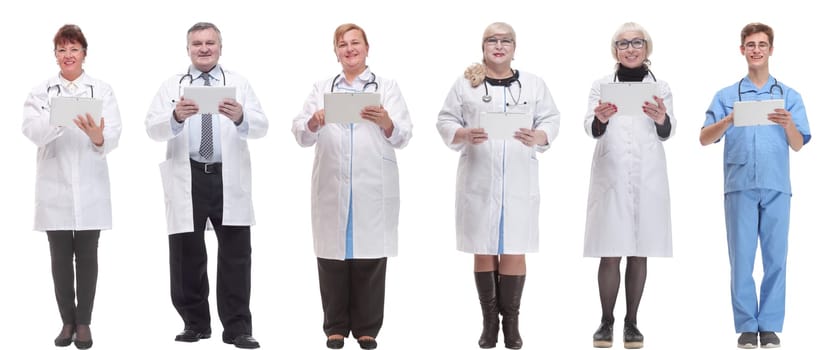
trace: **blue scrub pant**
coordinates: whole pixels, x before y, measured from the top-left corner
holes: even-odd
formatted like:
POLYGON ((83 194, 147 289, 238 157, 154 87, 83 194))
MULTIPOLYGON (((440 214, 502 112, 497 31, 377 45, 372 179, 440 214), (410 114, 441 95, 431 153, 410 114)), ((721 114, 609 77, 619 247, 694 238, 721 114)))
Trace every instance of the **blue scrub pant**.
POLYGON ((790 204, 791 194, 765 189, 755 189, 728 193, 724 194, 724 204, 728 246, 731 269, 731 295, 733 307, 735 329, 737 333, 766 331, 781 332, 784 320, 786 279, 786 265, 790 204), (753 274, 758 241, 760 237, 764 274, 760 289, 760 302, 758 302, 753 274))

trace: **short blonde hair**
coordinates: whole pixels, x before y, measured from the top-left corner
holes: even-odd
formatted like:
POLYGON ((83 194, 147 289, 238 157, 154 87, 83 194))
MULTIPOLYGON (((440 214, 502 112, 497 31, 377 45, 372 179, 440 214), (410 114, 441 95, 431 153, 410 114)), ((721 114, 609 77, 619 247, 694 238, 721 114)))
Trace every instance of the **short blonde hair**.
POLYGON ((512 26, 504 22, 496 22, 487 26, 484 31, 482 39, 481 48, 483 48, 485 44, 486 39, 495 35, 499 34, 503 34, 507 35, 515 42, 515 46, 517 45, 516 34, 512 26))
POLYGON ((628 22, 623 24, 622 24, 614 34, 611 40, 611 53, 613 58, 618 61, 616 42, 623 33, 630 32, 638 32, 646 42, 644 47, 645 49, 645 64, 650 65, 649 58, 652 52, 653 47, 653 43, 650 35, 644 27, 634 22, 628 22))

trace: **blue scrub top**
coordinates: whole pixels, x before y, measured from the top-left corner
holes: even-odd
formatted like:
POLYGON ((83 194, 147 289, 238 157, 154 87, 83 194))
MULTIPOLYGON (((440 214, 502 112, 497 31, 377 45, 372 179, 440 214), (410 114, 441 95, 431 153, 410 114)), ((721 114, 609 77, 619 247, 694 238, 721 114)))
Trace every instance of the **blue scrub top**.
MULTIPOLYGON (((789 163, 789 145, 784 128, 778 125, 736 127, 732 124, 724 134, 726 140, 724 148, 724 193, 753 189, 768 189, 791 194, 789 163)), ((804 144, 808 143, 811 137, 805 107, 799 93, 781 82, 777 82, 771 75, 766 84, 759 90, 746 76, 738 83, 733 84, 717 92, 707 112, 703 127, 713 124, 732 113, 734 104, 742 97, 742 101, 753 101, 775 99, 785 99, 785 109, 791 113, 793 121, 804 139, 804 144), (740 93, 738 93, 738 84, 740 84, 740 93)))

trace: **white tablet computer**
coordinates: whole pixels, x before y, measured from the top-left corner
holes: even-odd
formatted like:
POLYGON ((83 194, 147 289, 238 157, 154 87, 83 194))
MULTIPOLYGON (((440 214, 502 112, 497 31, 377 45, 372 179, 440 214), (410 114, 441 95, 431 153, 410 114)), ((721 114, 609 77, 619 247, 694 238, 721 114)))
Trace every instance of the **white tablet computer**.
POLYGON ((653 96, 657 95, 657 85, 652 82, 617 82, 615 83, 605 83, 600 85, 600 97, 602 102, 612 103, 619 108, 616 114, 620 114, 635 116, 641 116, 645 115, 642 108, 645 102, 655 103, 653 96))
POLYGON ((325 121, 328 123, 350 123, 367 122, 360 115, 361 110, 367 106, 377 106, 381 104, 381 95, 378 93, 324 93, 324 99, 325 121))
POLYGON ((85 116, 88 112, 92 116, 97 124, 102 116, 102 100, 84 97, 69 97, 57 96, 50 99, 50 124, 54 126, 76 127, 73 121, 79 115, 85 116))
POLYGON ((768 113, 774 113, 776 108, 784 108, 784 99, 774 99, 772 100, 750 101, 739 101, 734 103, 734 126, 778 125, 768 119, 768 113))
POLYGON ((533 123, 533 119, 531 114, 525 113, 497 112, 481 112, 479 123, 476 127, 483 128, 488 135, 488 140, 505 140, 514 139, 515 132, 522 128, 532 129, 533 123))
POLYGON ((224 99, 230 99, 235 100, 236 94, 236 87, 218 86, 187 86, 183 88, 183 98, 194 100, 199 108, 198 114, 203 114, 210 113, 214 114, 219 113, 219 106, 224 99))

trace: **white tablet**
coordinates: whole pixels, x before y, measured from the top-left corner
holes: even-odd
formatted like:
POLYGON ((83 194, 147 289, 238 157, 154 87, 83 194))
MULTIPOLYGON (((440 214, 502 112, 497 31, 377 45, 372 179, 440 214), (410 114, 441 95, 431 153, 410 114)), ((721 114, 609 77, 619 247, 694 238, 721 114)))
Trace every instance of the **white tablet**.
POLYGON ((620 114, 634 116, 641 116, 645 115, 642 108, 646 101, 655 104, 653 96, 657 95, 657 85, 652 82, 618 82, 614 83, 605 83, 600 85, 600 96, 602 102, 612 103, 617 106, 618 110, 616 114, 620 114))
POLYGON ((776 108, 784 108, 784 99, 774 99, 772 100, 750 101, 739 101, 734 103, 734 126, 740 126, 773 125, 778 125, 768 119, 768 113, 774 113, 776 108))
POLYGON ((57 96, 50 99, 50 124, 54 126, 75 127, 73 120, 79 115, 85 116, 88 112, 97 124, 102 116, 102 100, 84 97, 69 97, 57 96))
POLYGON ((224 99, 230 99, 235 100, 236 94, 236 87, 218 86, 187 86, 183 88, 183 98, 194 100, 199 108, 198 114, 203 114, 210 113, 215 114, 219 113, 219 107, 224 99))
POLYGON ((475 127, 483 128, 488 135, 488 140, 505 140, 514 139, 514 135, 519 129, 524 128, 531 129, 533 125, 533 119, 531 114, 525 113, 497 112, 481 112, 479 123, 475 127))
POLYGON ((360 117, 360 113, 363 108, 367 106, 377 106, 381 104, 381 97, 379 93, 325 93, 324 97, 325 123, 349 123, 368 122, 360 117))

